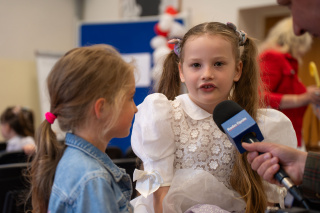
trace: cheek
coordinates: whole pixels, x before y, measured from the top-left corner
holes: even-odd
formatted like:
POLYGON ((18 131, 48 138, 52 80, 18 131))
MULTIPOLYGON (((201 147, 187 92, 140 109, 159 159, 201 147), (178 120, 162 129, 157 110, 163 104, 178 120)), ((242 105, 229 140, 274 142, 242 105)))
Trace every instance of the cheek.
POLYGON ((179 75, 181 82, 185 82, 185 78, 183 73, 181 69, 179 69, 179 75))

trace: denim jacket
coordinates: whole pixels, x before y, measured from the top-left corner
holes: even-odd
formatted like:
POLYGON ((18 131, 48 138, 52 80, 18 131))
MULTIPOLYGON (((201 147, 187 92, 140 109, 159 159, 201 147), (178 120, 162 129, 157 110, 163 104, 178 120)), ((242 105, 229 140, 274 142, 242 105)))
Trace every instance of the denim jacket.
POLYGON ((67 147, 56 169, 54 181, 50 197, 48 211, 52 213, 57 212, 61 213, 66 212, 84 212, 88 213, 99 212, 122 213, 134 211, 129 201, 132 193, 132 186, 130 177, 124 170, 117 167, 108 156, 90 143, 83 139, 71 133, 67 133, 66 138, 66 142, 67 147))

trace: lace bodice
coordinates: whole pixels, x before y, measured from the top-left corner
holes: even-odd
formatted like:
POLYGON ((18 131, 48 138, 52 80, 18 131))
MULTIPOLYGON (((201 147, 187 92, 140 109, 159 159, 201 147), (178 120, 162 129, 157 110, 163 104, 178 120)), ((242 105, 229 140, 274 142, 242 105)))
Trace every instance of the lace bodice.
MULTIPOLYGON (((136 183, 136 188, 142 196, 134 202, 135 212, 152 212, 153 208, 153 196, 149 196, 161 187, 170 185, 170 189, 163 203, 164 209, 173 208, 173 210, 164 212, 184 212, 186 208, 199 203, 213 204, 229 211, 241 212, 245 208, 246 204, 230 186, 229 181, 237 151, 225 134, 221 132, 212 119, 212 115, 199 107, 186 94, 178 96, 173 102, 169 100, 162 94, 156 93, 147 96, 143 103, 138 106, 138 112, 135 116, 131 139, 132 148, 135 153, 143 162, 143 170, 135 170, 133 178, 136 183)), ((273 142, 293 147, 297 144, 295 132, 289 119, 279 111, 272 109, 259 109, 257 113, 257 122, 266 142, 273 142)), ((283 203, 285 191, 282 192, 278 186, 266 183, 265 188, 269 203, 283 203)))
POLYGON ((236 150, 225 134, 221 132, 211 117, 208 117, 202 120, 194 120, 187 115, 183 110, 179 101, 172 101, 172 127, 174 131, 174 139, 176 147, 174 165, 174 169, 186 169, 188 168, 205 170, 215 176, 218 180, 222 182, 229 188, 231 188, 229 181, 235 157, 236 150))

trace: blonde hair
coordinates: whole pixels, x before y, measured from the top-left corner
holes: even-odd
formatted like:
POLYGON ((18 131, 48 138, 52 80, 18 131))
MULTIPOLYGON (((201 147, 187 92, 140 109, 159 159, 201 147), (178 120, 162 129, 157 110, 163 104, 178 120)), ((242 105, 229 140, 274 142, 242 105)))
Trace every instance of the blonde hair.
MULTIPOLYGON (((95 45, 91 46, 83 47, 73 49, 65 54, 54 66, 47 79, 47 83, 50 100, 50 112, 57 116, 60 128, 64 131, 72 131, 86 124, 89 118, 88 113, 89 109, 96 100, 100 98, 105 98, 110 106, 110 112, 112 112, 111 122, 105 127, 107 130, 113 126, 119 116, 126 92, 132 84, 133 73, 134 69, 132 65, 125 62, 114 48, 108 45, 95 45)), ((45 119, 36 132, 36 141, 37 151, 33 159, 30 171, 31 185, 30 195, 32 199, 33 212, 46 212, 47 210, 56 168, 58 163, 62 156, 65 149, 65 144, 57 139, 55 134, 51 128, 51 124, 45 119)))
POLYGON ((305 54, 310 48, 312 43, 312 39, 311 35, 307 32, 300 36, 295 36, 293 29, 293 24, 292 17, 287 17, 278 22, 275 26, 271 28, 265 40, 259 47, 259 51, 262 52, 269 49, 278 49, 284 53, 289 53, 301 63, 302 61, 301 55, 305 54))
MULTIPOLYGON (((183 63, 184 51, 184 46, 190 37, 197 37, 205 35, 218 35, 222 36, 232 44, 233 51, 236 63, 242 60, 243 64, 242 74, 239 81, 234 83, 229 99, 235 101, 242 107, 256 120, 257 116, 257 109, 259 108, 259 104, 263 105, 262 101, 259 97, 259 92, 262 88, 259 87, 261 81, 260 74, 257 63, 257 48, 252 38, 248 37, 245 43, 242 51, 240 51, 239 42, 239 37, 233 29, 224 24, 217 22, 211 22, 198 25, 192 28, 186 33, 181 42, 180 58, 172 50, 165 59, 163 71, 159 84, 158 92, 163 93, 170 101, 180 94, 181 86, 179 74, 178 63, 183 63)), ((230 180, 232 186, 243 198, 246 202, 246 212, 264 212, 267 206, 267 199, 263 187, 261 178, 256 172, 252 170, 246 158, 246 154, 237 154, 235 163, 230 180)))

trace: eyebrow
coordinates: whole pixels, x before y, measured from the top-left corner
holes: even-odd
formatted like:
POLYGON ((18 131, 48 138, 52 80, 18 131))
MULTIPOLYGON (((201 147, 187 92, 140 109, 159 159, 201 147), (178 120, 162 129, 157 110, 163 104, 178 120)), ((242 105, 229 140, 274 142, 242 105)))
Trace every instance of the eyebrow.
MULTIPOLYGON (((216 57, 212 57, 211 59, 218 60, 227 60, 228 58, 229 57, 221 56, 214 56, 216 57)), ((195 61, 202 60, 204 59, 201 57, 191 57, 185 60, 191 61, 195 61)))

